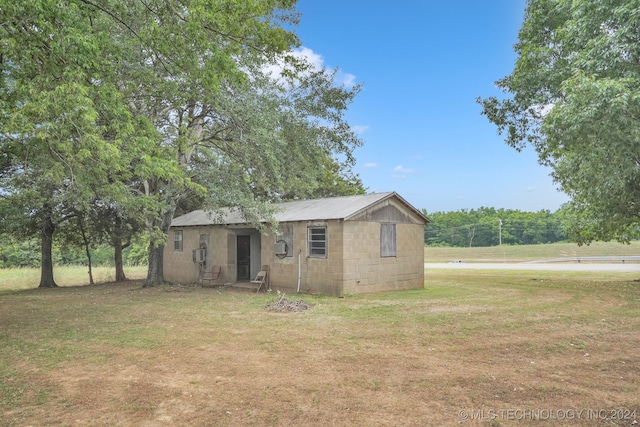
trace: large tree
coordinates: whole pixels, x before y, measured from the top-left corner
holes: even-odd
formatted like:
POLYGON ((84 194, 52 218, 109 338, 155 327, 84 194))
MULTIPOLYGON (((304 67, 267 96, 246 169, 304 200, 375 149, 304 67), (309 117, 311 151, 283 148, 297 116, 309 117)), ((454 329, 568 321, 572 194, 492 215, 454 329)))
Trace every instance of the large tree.
POLYGON ((551 166, 553 179, 572 198, 567 207, 571 214, 573 238, 582 244, 598 239, 625 241, 637 235, 640 216, 640 30, 640 0, 529 0, 515 50, 518 56, 513 72, 496 84, 510 96, 503 99, 492 97, 477 100, 483 105, 483 112, 505 137, 506 143, 519 150, 530 143, 538 152, 541 163, 551 166))
POLYGON ((119 186, 105 186, 107 174, 126 173, 126 164, 121 161, 120 148, 125 138, 134 133, 126 103, 113 83, 112 63, 120 56, 117 45, 108 41, 108 22, 92 15, 82 2, 41 0, 27 2, 0 1, 0 146, 2 154, 0 184, 4 204, 13 206, 32 223, 27 229, 40 231, 42 264, 40 287, 55 287, 51 249, 53 234, 60 223, 69 218, 74 210, 81 208, 95 188, 103 188, 107 193, 119 186))
POLYGON ((328 156, 341 155, 346 163, 352 163, 351 150, 360 142, 344 119, 344 111, 360 88, 336 87, 335 72, 314 69, 289 53, 298 42, 296 36, 282 28, 297 21, 293 1, 281 0, 211 2, 194 0, 147 5, 133 14, 130 25, 121 25, 118 30, 127 41, 126 55, 122 59, 120 85, 135 115, 145 116, 161 134, 154 147, 154 162, 135 169, 148 199, 158 207, 146 220, 151 232, 147 286, 163 282, 162 259, 165 236, 177 207, 186 196, 202 197, 205 205, 212 210, 228 205, 238 206, 249 220, 257 223, 271 213, 265 202, 277 195, 314 188, 321 173, 318 164, 328 156), (274 67, 280 72, 270 76, 274 67))
POLYGON ((53 190, 41 205, 54 214, 67 206, 77 212, 89 212, 91 200, 101 199, 105 205, 122 206, 126 212, 141 212, 149 233, 149 268, 146 285, 162 282, 163 242, 177 205, 194 196, 213 209, 223 206, 240 206, 248 219, 257 221, 270 215, 264 202, 284 194, 311 192, 324 172, 318 165, 332 159, 347 168, 354 162, 351 151, 360 142, 344 119, 344 111, 359 89, 335 85, 335 72, 317 70, 289 53, 299 43, 296 35, 287 29, 296 23, 295 0, 150 0, 146 1, 36 0, 27 3, 1 2, 2 48, 0 84, 2 132, 4 187, 15 197, 39 191, 22 178, 26 172, 41 173, 53 190), (278 76, 267 73, 278 68, 278 76))

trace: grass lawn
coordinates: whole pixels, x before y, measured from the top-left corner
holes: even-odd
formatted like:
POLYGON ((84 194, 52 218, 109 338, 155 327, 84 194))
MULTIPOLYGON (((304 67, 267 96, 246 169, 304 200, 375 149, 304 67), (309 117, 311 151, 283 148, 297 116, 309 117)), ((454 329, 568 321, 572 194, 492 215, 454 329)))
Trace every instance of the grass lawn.
MULTIPOLYGON (((0 294, 4 291, 9 290, 32 289, 37 287, 40 281, 40 269, 32 268, 10 268, 6 269, 0 269, 0 294)), ((81 286, 89 283, 88 268, 79 266, 54 266, 54 279, 59 286, 81 286)), ((115 275, 115 267, 99 266, 92 268, 92 273, 95 283, 101 283, 114 281, 115 275)), ((146 277, 147 271, 147 266, 136 266, 132 267, 125 267, 125 273, 128 279, 141 279, 146 277)))
POLYGON ((436 426, 535 425, 632 426, 640 422, 640 286, 634 273, 615 273, 456 271, 427 271, 425 290, 344 297, 299 296, 314 307, 300 313, 275 313, 263 309, 273 295, 183 286, 161 286, 144 290, 139 282, 0 292, 0 426, 97 426, 307 426, 436 426))
POLYGON ((562 243, 512 246, 508 245, 485 247, 458 248, 452 247, 425 247, 425 262, 450 262, 454 260, 461 260, 467 262, 521 262, 562 258, 588 257, 595 256, 640 256, 640 241, 635 241, 628 244, 623 244, 612 242, 595 242, 590 245, 579 246, 574 243, 562 243))

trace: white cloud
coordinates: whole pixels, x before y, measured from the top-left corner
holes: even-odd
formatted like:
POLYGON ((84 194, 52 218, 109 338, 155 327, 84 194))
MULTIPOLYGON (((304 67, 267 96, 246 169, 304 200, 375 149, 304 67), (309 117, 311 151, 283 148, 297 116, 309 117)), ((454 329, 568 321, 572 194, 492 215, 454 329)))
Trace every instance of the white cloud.
POLYGON ((378 164, 374 162, 369 162, 364 165, 364 168, 370 169, 371 168, 377 168, 378 166, 378 164))
POLYGON ((356 85, 355 78, 356 80, 356 76, 352 74, 348 73, 337 72, 337 78, 338 82, 345 86, 345 87, 350 88, 356 85))
POLYGON ((539 104, 532 106, 530 110, 539 118, 543 118, 547 115, 552 111, 554 107, 554 106, 553 102, 549 104, 539 104))
POLYGON ((412 169, 405 168, 401 165, 399 165, 394 168, 394 172, 405 174, 412 173, 415 171, 412 169))
POLYGON ((370 127, 366 125, 355 125, 350 127, 352 128, 352 129, 355 133, 360 135, 366 132, 370 127))
POLYGON ((406 168, 401 165, 397 165, 393 170, 394 173, 390 176, 394 179, 402 179, 406 178, 407 174, 411 174, 415 171, 412 169, 406 168))
POLYGON ((324 66, 324 59, 321 55, 316 53, 311 49, 303 47, 297 50, 293 50, 291 53, 295 58, 300 59, 304 59, 308 64, 312 65, 313 70, 317 71, 321 70, 324 66))
MULTIPOLYGON (((310 70, 316 72, 324 69, 330 70, 332 68, 325 64, 323 56, 306 47, 302 47, 291 51, 288 53, 295 58, 305 62, 310 66, 310 70)), ((356 76, 352 74, 343 72, 338 70, 335 76, 335 84, 339 86, 343 85, 347 88, 352 88, 356 83, 356 76)), ((276 80, 281 80, 282 71, 285 66, 282 59, 278 59, 275 64, 271 64, 262 68, 266 73, 271 75, 276 80)))

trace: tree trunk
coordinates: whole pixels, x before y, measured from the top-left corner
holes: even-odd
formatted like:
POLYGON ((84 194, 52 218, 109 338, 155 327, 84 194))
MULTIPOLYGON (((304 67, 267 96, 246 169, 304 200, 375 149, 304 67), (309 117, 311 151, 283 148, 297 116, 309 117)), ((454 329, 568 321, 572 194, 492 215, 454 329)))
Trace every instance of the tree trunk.
POLYGON ((123 252, 122 254, 123 247, 122 243, 120 239, 116 239, 113 241, 114 251, 115 277, 115 281, 127 281, 123 267, 123 252))
POLYGON ((79 214, 77 217, 79 227, 83 241, 86 253, 88 264, 88 270, 90 285, 95 285, 92 272, 92 262, 89 242, 85 232, 82 220, 82 218, 79 214))
POLYGON ((148 271, 147 278, 143 286, 144 287, 153 286, 161 284, 164 282, 163 270, 163 257, 164 245, 154 245, 154 243, 150 243, 149 250, 149 258, 148 271))
POLYGON ((56 226, 49 212, 44 214, 41 226, 41 275, 39 288, 51 288, 58 287, 54 280, 53 273, 52 242, 53 235, 55 231, 56 226))
POLYGON ((160 242, 151 242, 149 246, 149 261, 147 278, 143 286, 144 287, 148 287, 164 283, 163 268, 163 255, 166 238, 175 210, 175 205, 163 212, 161 221, 159 227, 164 235, 164 241, 160 242))

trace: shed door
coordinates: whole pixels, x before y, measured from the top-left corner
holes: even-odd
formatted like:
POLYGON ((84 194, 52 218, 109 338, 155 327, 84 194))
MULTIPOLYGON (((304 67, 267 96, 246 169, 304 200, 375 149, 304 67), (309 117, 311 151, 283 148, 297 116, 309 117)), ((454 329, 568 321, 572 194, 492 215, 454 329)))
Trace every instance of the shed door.
POLYGON ((250 280, 250 236, 237 236, 237 281, 246 280, 250 280))

